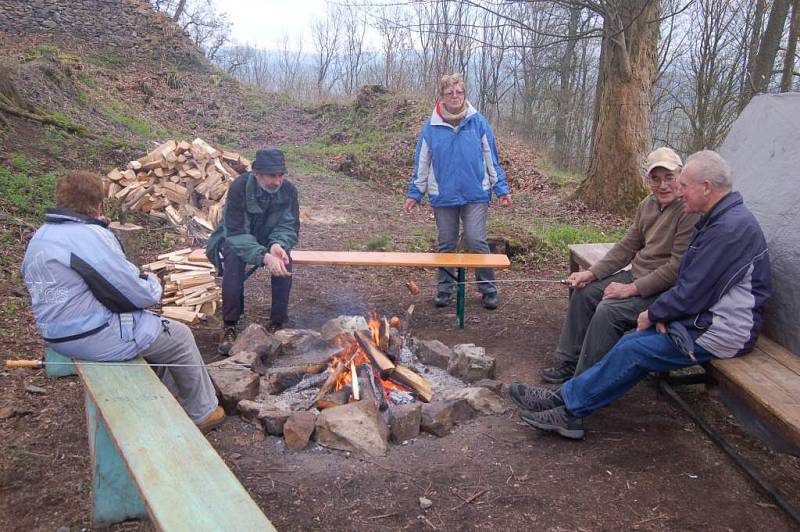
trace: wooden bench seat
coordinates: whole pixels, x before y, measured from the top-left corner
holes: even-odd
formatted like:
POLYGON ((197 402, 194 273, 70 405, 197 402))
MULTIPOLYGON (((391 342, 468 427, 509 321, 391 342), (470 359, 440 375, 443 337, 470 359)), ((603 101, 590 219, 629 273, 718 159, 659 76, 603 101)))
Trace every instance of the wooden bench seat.
POLYGON ((505 269, 510 268, 510 260, 506 255, 500 254, 452 253, 424 253, 378 252, 324 251, 308 250, 292 250, 291 255, 293 264, 396 267, 441 268, 457 268, 457 274, 453 279, 456 283, 456 297, 457 319, 460 329, 465 327, 465 294, 466 270, 477 268, 505 269))
MULTIPOLYGON (((740 408, 733 412, 745 425, 758 435, 783 450, 796 454, 800 451, 800 357, 761 334, 753 351, 745 356, 729 359, 717 359, 704 366, 709 376, 726 392, 736 397, 744 408, 740 408), (756 427, 746 419, 751 413, 764 423, 764 427, 756 427)), ((576 269, 587 268, 601 258, 614 245, 609 243, 570 245, 570 264, 576 269)))
MULTIPOLYGON (((81 364, 76 360, 72 368, 80 375, 86 390, 86 414, 92 465, 93 524, 100 526, 131 519, 148 517, 158 530, 255 531, 275 530, 272 525, 220 457, 144 360, 137 357, 129 365, 81 364)), ((48 366, 48 376, 61 376, 69 373, 67 366, 48 366)), ((46 355, 47 362, 71 361, 49 349, 46 355)))

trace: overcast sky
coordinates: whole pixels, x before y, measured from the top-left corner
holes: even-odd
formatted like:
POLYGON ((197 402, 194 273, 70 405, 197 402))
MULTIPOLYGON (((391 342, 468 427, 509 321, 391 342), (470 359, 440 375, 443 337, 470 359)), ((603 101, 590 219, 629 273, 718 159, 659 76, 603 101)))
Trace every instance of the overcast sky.
POLYGON ((232 37, 238 44, 252 44, 265 49, 275 48, 277 43, 281 41, 284 35, 288 35, 292 42, 303 33, 304 37, 303 51, 310 51, 311 43, 310 23, 315 19, 324 16, 326 9, 326 0, 226 0, 214 2, 218 10, 227 13, 232 24, 232 37))

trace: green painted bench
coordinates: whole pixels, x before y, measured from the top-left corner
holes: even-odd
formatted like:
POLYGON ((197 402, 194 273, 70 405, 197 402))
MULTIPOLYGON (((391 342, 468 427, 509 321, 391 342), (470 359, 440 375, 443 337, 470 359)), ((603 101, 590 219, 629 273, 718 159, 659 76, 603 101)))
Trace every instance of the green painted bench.
POLYGON ((92 518, 95 526, 102 526, 127 520, 148 518, 159 531, 270 531, 275 529, 231 471, 144 360, 138 357, 126 365, 81 364, 48 349, 45 356, 46 362, 59 362, 45 367, 48 376, 55 377, 78 373, 86 388, 86 414, 92 469, 92 518))

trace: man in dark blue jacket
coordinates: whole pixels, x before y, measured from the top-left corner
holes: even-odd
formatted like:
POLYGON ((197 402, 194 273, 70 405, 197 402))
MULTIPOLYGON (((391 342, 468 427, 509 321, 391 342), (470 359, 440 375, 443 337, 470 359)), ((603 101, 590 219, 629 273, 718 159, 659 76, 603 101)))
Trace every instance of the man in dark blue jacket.
POLYGON ((681 263, 676 284, 639 315, 637 332, 624 336, 599 363, 555 390, 513 384, 515 400, 523 409, 519 415, 531 426, 577 440, 584 436, 583 418, 619 398, 650 372, 662 372, 703 363, 716 358, 729 358, 746 354, 751 351, 761 329, 763 308, 770 294, 770 269, 766 242, 758 222, 744 204, 740 193, 731 191, 730 167, 716 152, 702 151, 690 156, 679 178, 679 195, 683 198, 685 211, 702 214, 681 263))

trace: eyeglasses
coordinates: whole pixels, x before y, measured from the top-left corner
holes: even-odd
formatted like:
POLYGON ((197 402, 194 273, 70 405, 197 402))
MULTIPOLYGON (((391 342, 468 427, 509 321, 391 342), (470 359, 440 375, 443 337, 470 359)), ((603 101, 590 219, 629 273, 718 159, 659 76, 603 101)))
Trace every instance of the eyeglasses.
POLYGON ((651 184, 655 185, 659 185, 663 183, 668 185, 674 183, 676 180, 675 176, 667 175, 662 178, 651 176, 649 176, 649 180, 651 184))
POLYGON ((462 90, 452 90, 444 92, 443 91, 443 95, 450 97, 454 97, 457 96, 459 97, 464 95, 466 93, 462 90))

